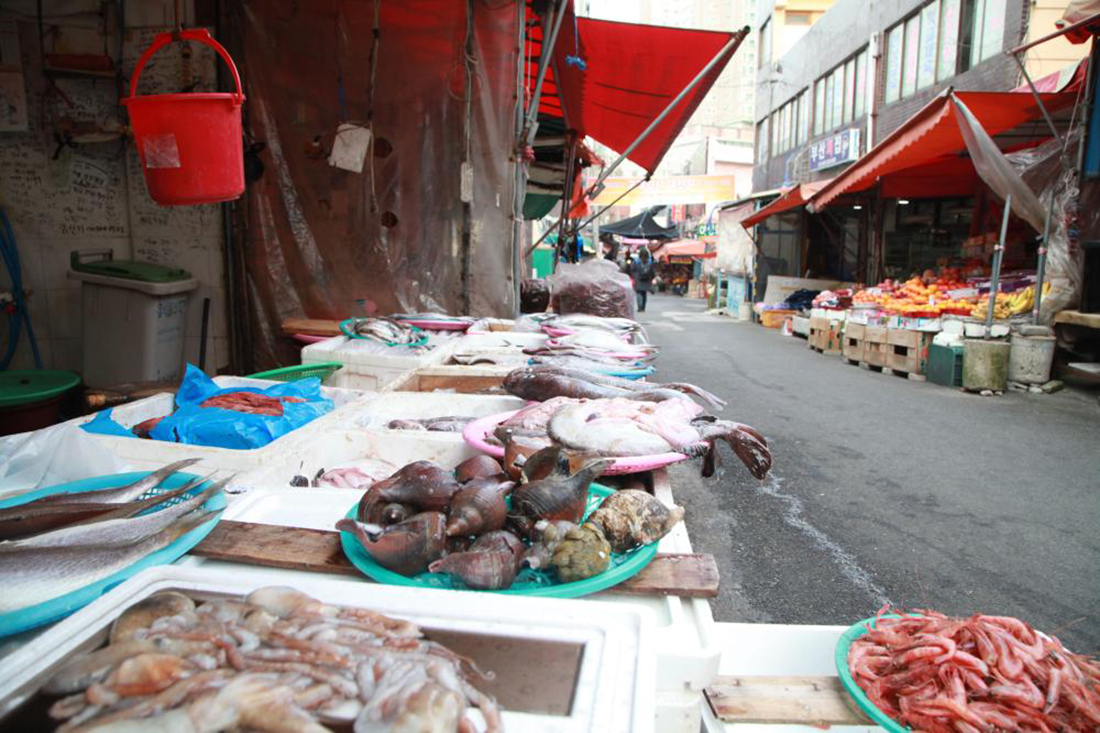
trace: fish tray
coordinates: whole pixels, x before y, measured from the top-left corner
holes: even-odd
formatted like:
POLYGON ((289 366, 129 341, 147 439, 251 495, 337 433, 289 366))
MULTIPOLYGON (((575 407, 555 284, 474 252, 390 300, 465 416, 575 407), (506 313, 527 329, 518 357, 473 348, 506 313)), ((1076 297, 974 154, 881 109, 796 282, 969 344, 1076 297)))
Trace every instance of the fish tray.
MULTIPOLYGON (((390 430, 380 431, 344 428, 327 430, 281 454, 272 456, 264 465, 236 478, 233 486, 250 490, 255 487, 289 487, 292 478, 299 475, 312 479, 319 471, 352 465, 357 461, 367 459, 380 459, 392 464, 395 471, 409 463, 422 460, 432 461, 446 468, 450 468, 479 453, 461 439, 460 434, 442 434, 440 439, 425 439, 426 432, 390 430)), ((314 488, 296 488, 303 504, 308 503, 310 493, 314 488)), ((353 489, 340 489, 350 495, 355 494, 353 489)))
MULTIPOLYGON (((342 425, 350 416, 358 413, 375 395, 369 392, 322 386, 320 395, 333 401, 334 410, 272 441, 264 447, 244 450, 176 443, 164 441, 97 434, 89 434, 107 450, 135 468, 158 468, 168 463, 194 457, 203 459, 195 470, 209 471, 215 469, 245 471, 264 465, 315 435, 342 425)), ((128 430, 145 420, 169 414, 175 409, 174 394, 163 393, 112 408, 112 418, 128 430)), ((212 378, 219 388, 269 388, 281 382, 232 376, 221 376, 212 378)), ((78 425, 91 421, 94 414, 71 421, 78 425)))
MULTIPOLYGON (((652 645, 654 618, 647 610, 610 603, 498 597, 487 605, 482 594, 449 592, 371 584, 355 580, 308 576, 273 583, 288 584, 328 604, 369 609, 417 623, 428 638, 444 644, 496 674, 493 682, 478 682, 478 688, 497 697, 506 730, 557 733, 654 731, 654 660, 652 645)), ((176 566, 151 569, 137 575, 8 656, 0 686, 0 720, 17 712, 70 656, 100 647, 105 642, 111 622, 130 606, 158 592, 177 591, 198 599, 241 598, 257 588, 273 584, 270 575, 248 569, 184 568, 176 566)))
MULTIPOLYGON (((0 637, 5 637, 54 622, 89 604, 115 585, 149 567, 170 564, 188 552, 211 532, 221 517, 216 515, 169 544, 108 577, 47 601, 11 612, 0 614, 0 637)), ((0 508, 8 508, 24 504, 50 495, 122 487, 143 478, 149 472, 134 472, 95 477, 39 489, 0 502, 0 508)), ((142 494, 139 499, 149 498, 176 489, 199 477, 192 473, 178 472, 163 481, 161 485, 142 494)), ((161 510, 200 493, 211 485, 211 481, 205 481, 186 494, 154 509, 147 509, 143 514, 161 510)), ((220 510, 226 508, 225 493, 218 493, 205 501, 201 508, 208 510, 220 510)))
MULTIPOLYGON (((483 418, 469 424, 463 432, 464 441, 472 447, 497 459, 503 459, 505 452, 503 447, 489 443, 488 439, 497 426, 519 411, 519 409, 483 418)), ((616 458, 614 462, 602 475, 620 475, 653 470, 686 460, 689 457, 677 451, 647 456, 625 457, 616 458)))
POLYGON ((395 354, 376 353, 377 343, 369 340, 353 339, 341 335, 304 347, 301 352, 301 360, 303 364, 339 361, 344 366, 332 378, 333 385, 342 388, 378 391, 385 389, 411 369, 442 363, 448 358, 451 349, 460 337, 453 337, 442 340, 435 336, 429 337, 429 344, 438 343, 434 347, 420 353, 411 353, 408 348, 394 347, 395 354))

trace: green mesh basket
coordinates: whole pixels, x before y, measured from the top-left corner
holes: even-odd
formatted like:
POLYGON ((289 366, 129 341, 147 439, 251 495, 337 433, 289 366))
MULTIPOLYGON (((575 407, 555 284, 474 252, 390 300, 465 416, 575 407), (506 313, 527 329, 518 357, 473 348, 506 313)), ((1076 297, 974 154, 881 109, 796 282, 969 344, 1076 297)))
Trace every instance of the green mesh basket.
POLYGON ((287 382, 314 377, 320 379, 322 383, 343 366, 341 362, 320 362, 290 366, 248 375, 248 378, 287 382))

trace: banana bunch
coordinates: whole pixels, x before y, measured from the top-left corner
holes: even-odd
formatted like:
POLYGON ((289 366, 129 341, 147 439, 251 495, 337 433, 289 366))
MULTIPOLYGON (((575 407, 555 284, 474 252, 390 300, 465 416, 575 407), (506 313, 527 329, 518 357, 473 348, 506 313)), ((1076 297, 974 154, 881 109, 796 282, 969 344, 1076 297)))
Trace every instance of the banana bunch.
MULTIPOLYGON (((1010 296, 1004 293, 997 293, 995 298, 993 315, 995 320, 1004 320, 1009 318, 1011 314, 1009 303, 1010 296)), ((983 320, 987 317, 989 306, 989 297, 984 295, 971 312, 971 317, 981 320, 983 320)))
POLYGON ((1011 295, 1008 300, 1008 309, 1011 315, 1022 315, 1030 312, 1034 305, 1035 287, 1032 285, 1011 295))

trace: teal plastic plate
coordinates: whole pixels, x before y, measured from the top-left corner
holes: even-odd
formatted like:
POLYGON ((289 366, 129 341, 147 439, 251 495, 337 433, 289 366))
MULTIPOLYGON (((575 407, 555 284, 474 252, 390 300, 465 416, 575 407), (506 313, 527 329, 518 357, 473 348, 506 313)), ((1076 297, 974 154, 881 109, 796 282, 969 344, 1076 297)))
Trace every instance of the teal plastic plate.
MULTIPOLYGON (((0 638, 61 620, 90 603, 123 581, 149 567, 172 563, 205 538, 218 522, 218 515, 184 535, 168 546, 147 556, 134 564, 106 578, 45 602, 0 615, 0 638)), ((116 474, 86 479, 37 490, 0 502, 0 509, 20 505, 48 495, 126 486, 151 473, 147 471, 116 474)), ((141 498, 146 498, 175 489, 198 477, 190 473, 176 473, 155 489, 145 493, 141 498)), ((205 502, 203 507, 212 510, 224 509, 227 503, 224 494, 218 493, 205 502)), ((195 496, 211 484, 207 480, 185 496, 195 496)), ((159 506, 147 511, 157 511, 167 507, 159 506)), ((182 501, 185 497, 179 497, 171 503, 182 501)))
MULTIPOLYGON (((575 598, 607 589, 637 574, 653 559, 657 551, 657 542, 623 553, 613 553, 610 566, 606 571, 594 577, 569 583, 562 583, 552 574, 526 568, 519 573, 510 588, 504 590, 475 592, 559 598, 575 598)), ((406 576, 385 568, 374 561, 352 533, 340 531, 341 546, 348 560, 366 576, 380 583, 427 588, 458 590, 471 590, 456 577, 445 573, 422 573, 416 576, 406 576)), ((586 519, 615 490, 592 483, 584 518, 586 519)), ((347 514, 348 518, 355 519, 358 506, 354 505, 347 514)))
MULTIPOLYGON (((899 723, 877 707, 868 697, 853 677, 849 669, 847 660, 850 646, 857 639, 867 633, 867 626, 874 628, 877 619, 873 617, 858 622, 845 631, 838 640, 834 657, 837 672, 844 688, 860 708, 876 723, 892 733, 908 733, 909 728, 899 723)), ((897 615, 886 614, 882 618, 901 618, 897 615)))

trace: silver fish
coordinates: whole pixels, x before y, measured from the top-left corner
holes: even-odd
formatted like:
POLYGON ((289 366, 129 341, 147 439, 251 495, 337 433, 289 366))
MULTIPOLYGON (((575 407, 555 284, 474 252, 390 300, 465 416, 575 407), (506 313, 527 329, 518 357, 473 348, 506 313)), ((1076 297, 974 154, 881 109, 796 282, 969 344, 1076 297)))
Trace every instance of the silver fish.
POLYGON ((114 547, 83 546, 73 547, 40 547, 17 552, 0 553, 0 586, 4 591, 0 596, 0 614, 32 606, 63 595, 104 579, 126 568, 150 554, 167 546, 191 530, 210 520, 218 512, 198 510, 177 519, 169 526, 151 536, 129 545, 114 547))
POLYGON ((174 474, 200 461, 200 458, 190 458, 173 463, 149 474, 129 485, 115 488, 56 494, 37 500, 39 502, 62 502, 67 504, 82 503, 124 503, 136 499, 174 474))
MULTIPOLYGON (((116 518, 69 526, 52 531, 13 541, 0 542, 0 552, 15 552, 33 548, 95 545, 100 547, 132 544, 166 528, 179 518, 198 508, 225 486, 233 477, 229 477, 216 482, 197 495, 159 511, 131 518, 116 518)), ((192 489, 206 479, 197 479, 187 486, 192 489)))

